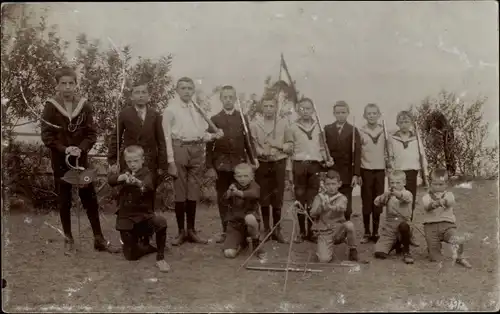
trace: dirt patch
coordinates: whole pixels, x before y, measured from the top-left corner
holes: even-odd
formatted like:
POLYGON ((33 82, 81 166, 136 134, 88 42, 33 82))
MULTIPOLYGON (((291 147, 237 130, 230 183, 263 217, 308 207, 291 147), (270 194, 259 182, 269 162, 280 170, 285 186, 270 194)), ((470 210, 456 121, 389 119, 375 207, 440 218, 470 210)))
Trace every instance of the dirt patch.
MULTIPOLYGON (((373 244, 359 245, 360 255, 371 262, 356 268, 332 266, 317 274, 290 272, 285 296, 283 292, 285 273, 260 271, 236 270, 250 252, 245 252, 234 260, 223 259, 220 246, 213 242, 205 246, 188 244, 180 248, 174 247, 166 254, 173 271, 162 275, 154 267, 154 255, 135 262, 127 262, 119 255, 93 252, 91 231, 87 218, 82 214, 82 252, 72 259, 62 255, 63 243, 61 235, 51 227, 60 228, 59 216, 53 213, 42 216, 32 216, 28 213, 4 215, 2 276, 7 282, 7 287, 3 289, 3 310, 8 312, 57 311, 127 311, 140 312, 219 311, 223 312, 264 311, 294 312, 303 311, 436 311, 444 310, 491 311, 498 309, 498 184, 493 181, 472 182, 472 189, 454 189, 458 205, 455 211, 460 231, 472 233, 473 237, 467 244, 466 252, 474 269, 466 270, 447 261, 440 265, 428 262, 425 257, 426 251, 424 238, 417 232, 417 240, 422 246, 413 249, 415 265, 406 265, 395 255, 385 262, 372 259, 373 244)), ((202 206, 197 212, 197 228, 204 237, 213 237, 220 229, 217 207, 202 206)), ((271 260, 286 261, 288 246, 269 242, 265 246, 271 260)), ((118 234, 114 229, 114 216, 106 213, 101 221, 106 235, 114 244, 119 242, 118 234)), ((294 260, 306 260, 313 246, 309 243, 293 244, 294 260)), ((176 233, 174 213, 165 212, 169 224, 168 235, 172 238, 176 233)), ((362 217, 353 217, 358 237, 362 236, 362 217)), ((338 260, 346 259, 345 246, 337 246, 335 253, 338 260)), ((291 223, 288 219, 284 224, 284 235, 290 237, 291 223)), ((360 198, 354 197, 354 213, 360 212, 360 198)), ((73 231, 78 240, 77 218, 73 217, 73 231)), ((421 213, 417 211, 414 221, 419 222, 421 213)))

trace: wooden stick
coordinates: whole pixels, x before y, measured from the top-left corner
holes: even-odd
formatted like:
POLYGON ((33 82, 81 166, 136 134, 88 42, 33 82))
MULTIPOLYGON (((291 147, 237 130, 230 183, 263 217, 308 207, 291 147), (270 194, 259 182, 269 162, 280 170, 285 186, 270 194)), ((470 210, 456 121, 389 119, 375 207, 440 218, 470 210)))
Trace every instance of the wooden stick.
POLYGON ((352 164, 353 172, 354 174, 355 158, 355 139, 356 131, 355 120, 355 116, 353 116, 353 123, 352 146, 352 164))
MULTIPOLYGON (((361 264, 359 263, 347 261, 342 261, 340 262, 331 262, 327 263, 323 262, 308 262, 307 265, 309 265, 335 267, 339 266, 344 267, 351 267, 360 266, 361 264)), ((286 263, 286 261, 276 261, 272 262, 267 262, 262 264, 267 265, 273 265, 273 266, 277 265, 281 265, 286 263)), ((295 262, 291 261, 290 264, 293 265, 300 265, 301 268, 304 263, 305 265, 305 262, 295 262)))
POLYGON ((213 132, 218 132, 219 128, 217 128, 210 118, 208 116, 204 111, 196 102, 192 100, 192 103, 196 110, 199 112, 210 127, 211 129, 212 127, 213 132))
POLYGON ((319 273, 324 271, 322 270, 311 269, 293 268, 281 268, 269 267, 261 266, 263 267, 253 266, 246 266, 246 269, 252 270, 271 271, 281 271, 279 272, 286 271, 288 274, 288 271, 299 272, 312 272, 319 273))
POLYGON ((283 214, 279 221, 275 224, 271 230, 260 243, 253 251, 247 259, 241 264, 237 270, 238 271, 244 266, 247 264, 247 263, 255 253, 266 241, 273 233, 274 231, 281 222, 282 222, 284 218, 283 214))
POLYGON ((288 277, 288 271, 290 267, 290 261, 293 243, 296 225, 294 220, 294 222, 292 226, 292 231, 290 239, 290 243, 289 248, 287 260, 286 269, 285 279, 283 291, 284 295, 286 292, 287 283, 288 277))

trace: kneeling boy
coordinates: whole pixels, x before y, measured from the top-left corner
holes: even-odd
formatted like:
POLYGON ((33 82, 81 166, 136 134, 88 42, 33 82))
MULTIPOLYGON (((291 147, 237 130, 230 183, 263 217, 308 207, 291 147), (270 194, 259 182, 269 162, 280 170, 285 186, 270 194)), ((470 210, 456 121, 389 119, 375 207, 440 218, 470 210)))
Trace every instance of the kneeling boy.
MULTIPOLYGON (((260 187, 254 180, 254 175, 252 167, 249 164, 243 163, 238 165, 234 169, 234 176, 236 183, 231 184, 224 197, 228 205, 227 223, 227 229, 226 238, 224 242, 224 255, 228 258, 235 258, 245 243, 247 235, 252 238, 252 245, 254 250, 260 245, 259 234, 260 217, 258 204, 260 196, 260 187)), ((260 247, 256 252, 259 259, 265 258, 265 251, 260 247)))
POLYGON ((413 196, 411 192, 405 189, 406 179, 406 174, 402 171, 396 170, 389 173, 389 181, 390 191, 376 197, 374 201, 375 206, 386 206, 386 211, 385 220, 381 226, 380 237, 375 246, 375 258, 385 259, 393 247, 397 243, 402 243, 403 261, 408 264, 413 264, 414 261, 410 253, 410 244, 412 232, 409 222, 411 218, 413 196))
POLYGON ((328 170, 324 183, 325 191, 317 194, 313 202, 310 214, 314 221, 312 228, 318 233, 317 250, 317 254, 319 261, 328 263, 332 260, 333 256, 334 245, 337 245, 346 242, 349 248, 349 260, 354 261, 358 261, 358 253, 356 247, 356 243, 354 226, 351 221, 346 221, 345 213, 347 209, 348 198, 337 190, 342 184, 340 176, 338 172, 334 170, 328 170))
POLYGON ((108 181, 111 186, 121 185, 119 196, 119 209, 117 213, 116 229, 120 232, 123 243, 123 254, 127 260, 137 260, 150 253, 157 252, 156 265, 162 272, 168 272, 171 268, 164 259, 164 253, 166 242, 166 236, 167 222, 165 218, 154 213, 154 185, 151 172, 144 165, 144 149, 139 146, 133 145, 125 148, 124 153, 124 158, 128 169, 120 174, 110 173, 108 181), (156 234, 156 241, 157 249, 150 245, 144 247, 139 244, 139 239, 144 236, 148 237, 154 233, 156 234))
POLYGON ((430 261, 439 261, 441 258, 441 241, 457 246, 457 255, 455 260, 458 264, 468 268, 472 267, 468 261, 463 257, 464 243, 465 237, 459 234, 457 230, 456 219, 452 208, 456 205, 454 196, 452 192, 447 190, 448 186, 448 174, 446 169, 436 169, 431 176, 431 182, 430 191, 423 196, 422 200, 425 213, 424 216, 424 231, 428 249, 429 257, 430 261))

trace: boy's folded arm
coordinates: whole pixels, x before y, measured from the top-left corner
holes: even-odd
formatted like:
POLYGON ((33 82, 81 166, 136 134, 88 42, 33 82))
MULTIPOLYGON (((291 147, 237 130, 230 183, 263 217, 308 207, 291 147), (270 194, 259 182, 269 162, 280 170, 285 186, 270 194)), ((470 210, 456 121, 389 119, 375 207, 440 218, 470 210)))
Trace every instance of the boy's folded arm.
POLYGON ((422 202, 423 204, 424 210, 429 211, 433 210, 434 209, 432 205, 433 203, 432 199, 429 194, 425 194, 422 198, 422 202))
POLYGON ((313 201, 310 212, 310 216, 314 218, 319 216, 321 214, 322 208, 322 204, 321 199, 319 195, 316 195, 316 196, 313 201))
POLYGON ((380 206, 383 205, 385 197, 385 195, 383 194, 378 196, 377 196, 374 201, 374 203, 376 206, 380 206))
POLYGON ((401 201, 408 203, 412 202, 413 198, 413 196, 411 192, 406 190, 402 191, 401 190, 401 195, 397 198, 401 201))
POLYGON ((248 190, 242 191, 242 197, 246 199, 258 199, 260 196, 260 188, 257 186, 253 184, 247 189, 248 190))
POLYGON ((112 173, 108 174, 108 184, 111 186, 116 186, 122 184, 120 183, 123 183, 118 181, 119 173, 112 173))
POLYGON ((347 197, 343 196, 338 202, 338 203, 334 205, 334 210, 336 211, 345 212, 347 209, 347 204, 348 202, 347 197))
POLYGON ((456 202, 453 193, 447 191, 444 197, 445 202, 446 200, 446 207, 453 207, 455 204, 456 202))
POLYGON ((147 190, 154 190, 154 187, 152 178, 151 174, 147 174, 143 180, 142 181, 142 186, 147 190))

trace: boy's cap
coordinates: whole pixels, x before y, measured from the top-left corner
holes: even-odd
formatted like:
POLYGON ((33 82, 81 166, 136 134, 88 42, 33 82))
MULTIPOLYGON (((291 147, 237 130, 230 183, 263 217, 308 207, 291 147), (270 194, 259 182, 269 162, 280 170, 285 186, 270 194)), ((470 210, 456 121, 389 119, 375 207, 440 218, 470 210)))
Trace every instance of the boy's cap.
POLYGON ((347 103, 345 101, 341 100, 339 101, 337 101, 334 106, 347 106, 347 103))

